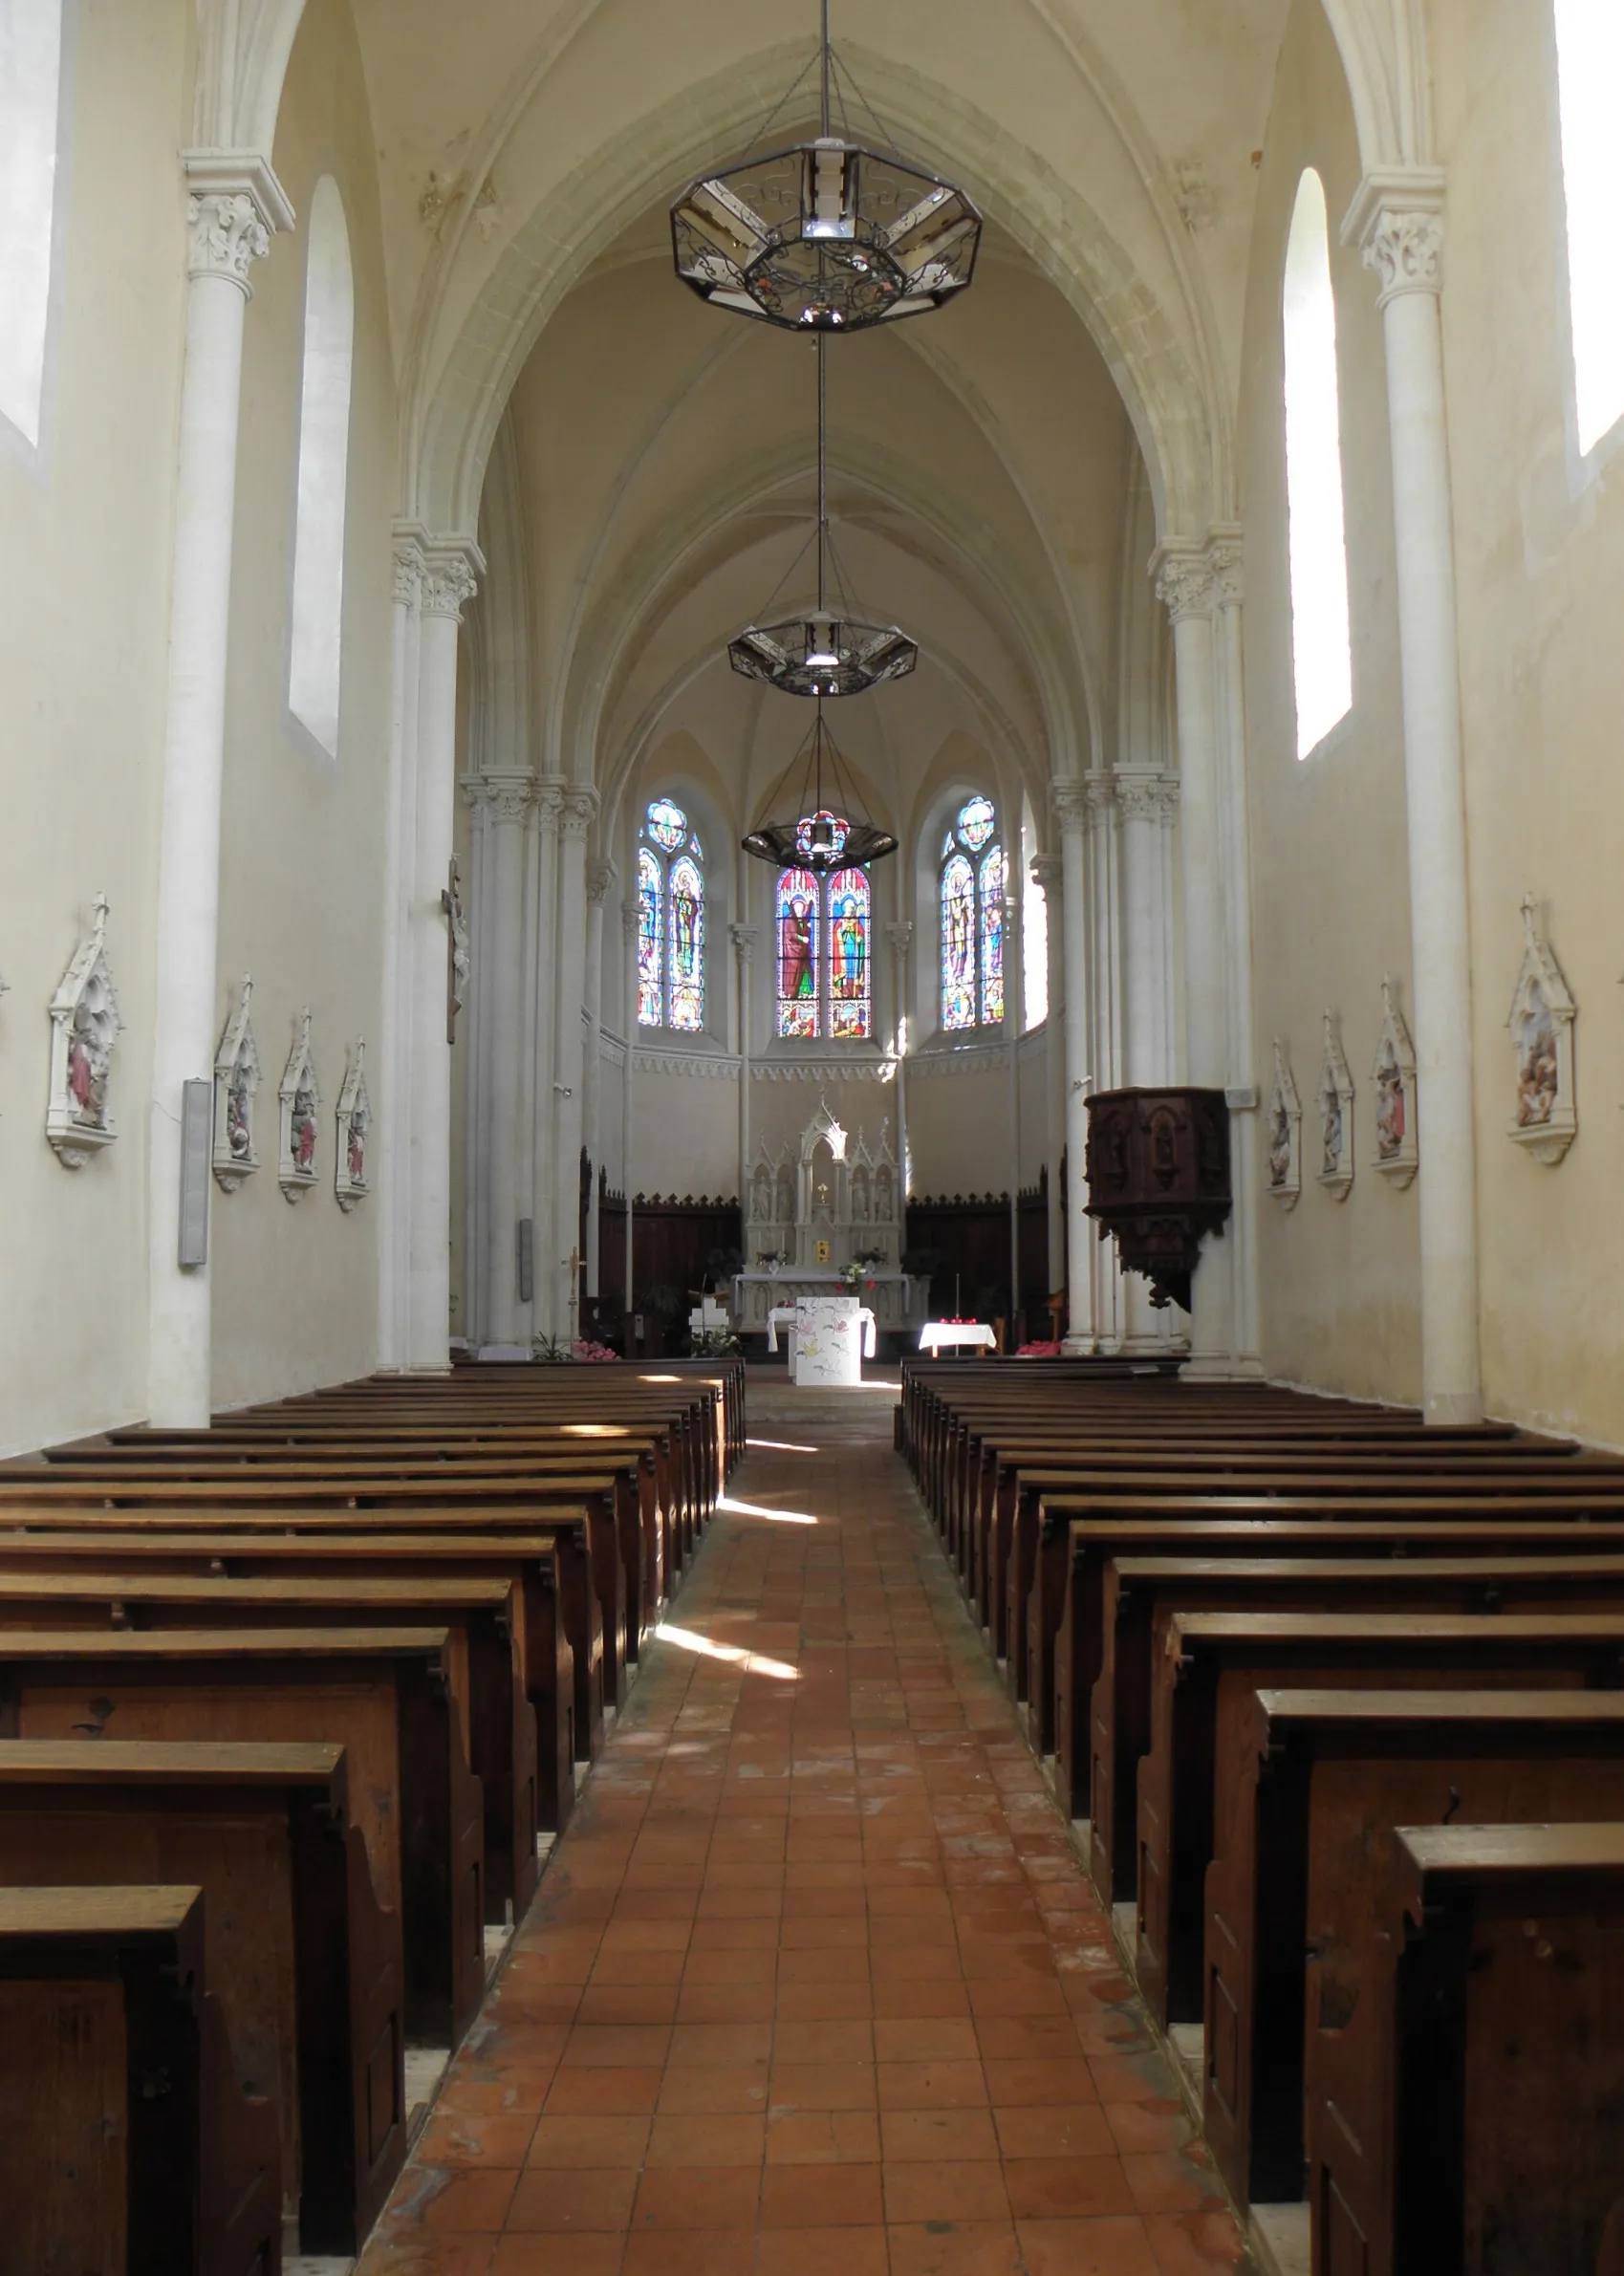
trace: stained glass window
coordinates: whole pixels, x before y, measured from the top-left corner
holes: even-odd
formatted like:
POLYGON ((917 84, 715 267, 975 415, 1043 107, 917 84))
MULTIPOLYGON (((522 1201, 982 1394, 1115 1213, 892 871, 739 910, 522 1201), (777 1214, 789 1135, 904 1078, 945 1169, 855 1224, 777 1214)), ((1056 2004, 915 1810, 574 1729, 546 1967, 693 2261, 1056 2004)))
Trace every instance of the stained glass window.
POLYGON ((996 1024, 1004 1018, 1005 896, 1007 878, 1006 861, 1002 846, 995 843, 983 857, 980 879, 981 908, 981 1016, 984 1024, 996 1024))
POLYGON ((973 873, 969 860, 962 852, 954 851, 944 865, 942 881, 942 1028, 949 1032, 975 1027, 976 1021, 976 909, 973 873))
POLYGON ((871 943, 871 889, 864 871, 850 867, 834 874, 827 882, 830 946, 830 1033, 833 1038, 867 1039, 871 1032, 872 1018, 871 943))
POLYGON ((697 1033, 704 1030, 705 1008, 705 892, 703 850, 683 810, 668 797, 660 797, 646 807, 638 856, 639 955, 638 1016, 639 1025, 697 1033))
POLYGON ((787 869, 779 874, 776 900, 777 1034, 785 1038, 817 1038, 819 1030, 818 949, 819 945, 820 884, 814 873, 801 869, 787 869))
POLYGON ((703 877, 696 862, 685 854, 672 864, 669 886, 669 1024, 674 1030, 694 1032, 704 1028, 704 892, 703 877))
POLYGON ((961 807, 944 840, 940 875, 942 1023, 944 1032, 960 1033, 1003 1022, 1004 1013, 1005 900, 1007 878, 1007 857, 997 835, 997 815, 991 801, 979 793, 961 807))
POLYGON ((638 870, 638 1016, 639 1025, 657 1027, 662 1025, 661 949, 661 882, 660 865, 647 847, 639 849, 638 870))

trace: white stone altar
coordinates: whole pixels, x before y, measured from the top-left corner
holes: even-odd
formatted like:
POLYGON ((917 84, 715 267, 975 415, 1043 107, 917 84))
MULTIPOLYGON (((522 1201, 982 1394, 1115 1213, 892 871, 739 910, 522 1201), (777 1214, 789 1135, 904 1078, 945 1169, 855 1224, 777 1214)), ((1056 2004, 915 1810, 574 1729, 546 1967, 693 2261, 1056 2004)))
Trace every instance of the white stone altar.
POLYGON ((900 1172, 889 1138, 889 1121, 882 1121, 877 1147, 871 1147, 859 1128, 854 1141, 822 1101, 799 1140, 773 1153, 763 1145, 754 1156, 747 1184, 744 1237, 748 1268, 732 1278, 732 1320, 737 1334, 766 1333, 771 1310, 799 1300, 851 1293, 873 1310, 878 1333, 916 1334, 928 1316, 929 1285, 901 1272, 902 1202, 900 1172), (863 1281, 854 1292, 842 1279, 842 1268, 855 1263, 863 1265, 863 1281), (770 1270, 763 1260, 770 1256, 782 1260, 770 1270))
POLYGON ((861 1365, 859 1307, 855 1297, 802 1297, 795 1304, 793 1378, 797 1387, 845 1388, 861 1386, 861 1365))

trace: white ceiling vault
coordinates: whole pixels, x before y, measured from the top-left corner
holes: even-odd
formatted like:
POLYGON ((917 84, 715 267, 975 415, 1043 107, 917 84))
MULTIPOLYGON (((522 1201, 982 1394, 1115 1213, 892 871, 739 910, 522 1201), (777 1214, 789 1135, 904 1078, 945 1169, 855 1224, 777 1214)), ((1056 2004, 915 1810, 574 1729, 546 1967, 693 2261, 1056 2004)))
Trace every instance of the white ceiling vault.
MULTIPOLYGON (((597 782, 609 808, 667 742, 746 754, 733 793, 747 807, 766 793, 806 721, 726 672, 724 642, 784 580, 778 614, 807 597, 813 461, 813 360, 809 343, 706 310, 672 277, 665 207, 692 174, 736 155, 809 57, 817 36, 813 0, 352 0, 372 106, 400 408, 400 512, 438 532, 479 531, 504 596, 502 646, 515 658, 531 756, 547 771, 597 782)), ((896 0, 834 0, 833 32, 844 62, 905 154, 963 184, 988 221, 975 286, 946 312, 834 345, 830 359, 831 493, 837 549, 869 615, 904 623, 924 650, 915 681, 838 713, 841 738, 879 815, 903 827, 966 737, 996 760, 1004 794, 1082 768, 1110 746, 1120 669, 1121 579, 1152 519, 1155 536, 1195 536, 1235 514, 1234 424, 1256 152, 1264 139, 1287 0, 1014 0, 974 11, 896 0)), ((1341 53, 1366 168, 1426 164, 1430 155, 1420 0, 1323 0, 1341 53)), ((304 0, 199 0, 199 143, 273 151, 277 99, 304 0)), ((779 119, 783 142, 815 130, 797 108, 779 119)))

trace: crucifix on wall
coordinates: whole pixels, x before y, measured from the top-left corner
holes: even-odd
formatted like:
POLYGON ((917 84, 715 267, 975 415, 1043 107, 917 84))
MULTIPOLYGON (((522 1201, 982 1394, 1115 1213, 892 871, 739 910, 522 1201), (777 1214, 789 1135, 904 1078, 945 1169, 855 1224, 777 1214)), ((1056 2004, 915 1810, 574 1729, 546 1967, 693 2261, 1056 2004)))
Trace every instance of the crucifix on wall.
POLYGON ((447 883, 441 896, 441 905, 447 924, 447 971, 446 1035, 448 1045, 454 1045, 457 1015, 463 1008, 471 965, 468 928, 460 892, 460 873, 455 854, 449 860, 447 883))

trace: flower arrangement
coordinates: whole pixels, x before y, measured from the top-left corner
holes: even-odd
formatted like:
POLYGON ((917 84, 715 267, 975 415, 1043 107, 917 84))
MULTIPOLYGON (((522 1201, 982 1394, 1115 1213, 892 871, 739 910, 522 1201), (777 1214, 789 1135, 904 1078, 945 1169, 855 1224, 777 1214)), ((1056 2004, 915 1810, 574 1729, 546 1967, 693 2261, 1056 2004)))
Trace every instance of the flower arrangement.
POLYGON ((863 1260, 855 1260, 840 1268, 838 1275, 839 1281, 850 1291, 855 1293, 861 1290, 872 1291, 875 1284, 872 1278, 868 1277, 867 1266, 863 1260))
POLYGON ((533 1339, 532 1352, 535 1361, 542 1364, 602 1363, 619 1363, 619 1355, 608 1346, 591 1339, 570 1339, 566 1337, 540 1336, 533 1339))
POLYGON ((737 1355, 743 1350, 739 1340, 730 1329, 725 1327, 694 1331, 689 1337, 690 1355, 697 1357, 714 1357, 737 1355))
POLYGON ((755 1261, 758 1268, 773 1274, 782 1268, 788 1261, 787 1253, 781 1249, 766 1249, 757 1253, 755 1261))
POLYGON ((575 1362, 598 1364, 619 1363, 620 1355, 605 1344, 590 1339, 579 1339, 574 1342, 571 1355, 575 1362))
POLYGON ((1058 1341, 1049 1340, 1037 1340, 1023 1344, 1015 1355, 1019 1358, 1055 1358, 1061 1356, 1062 1347, 1058 1341))

